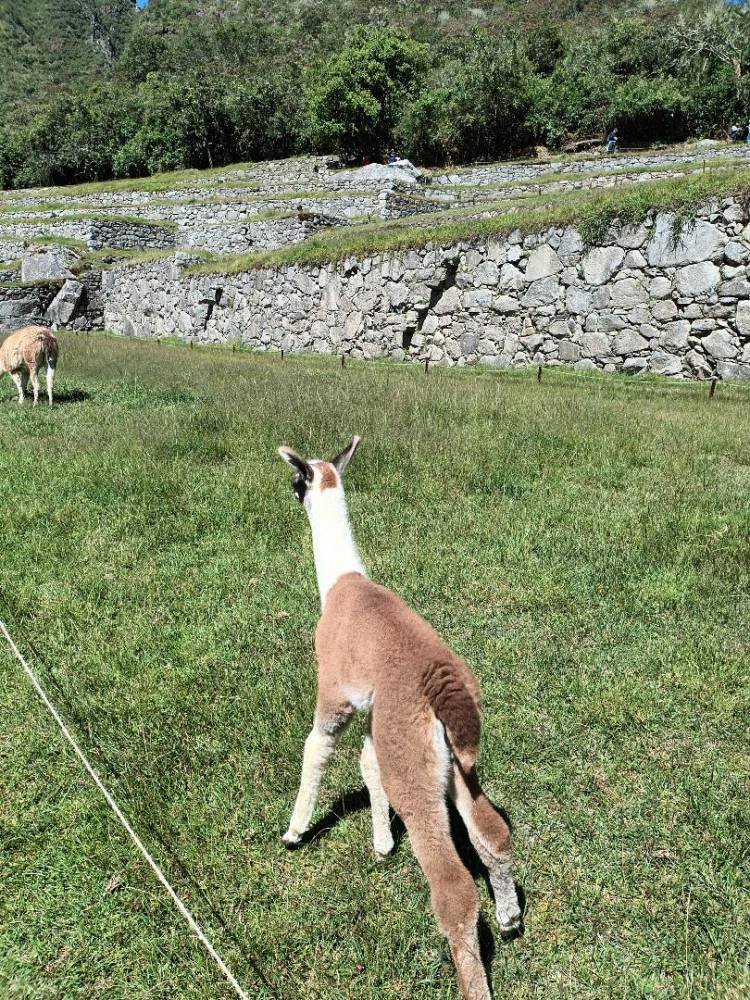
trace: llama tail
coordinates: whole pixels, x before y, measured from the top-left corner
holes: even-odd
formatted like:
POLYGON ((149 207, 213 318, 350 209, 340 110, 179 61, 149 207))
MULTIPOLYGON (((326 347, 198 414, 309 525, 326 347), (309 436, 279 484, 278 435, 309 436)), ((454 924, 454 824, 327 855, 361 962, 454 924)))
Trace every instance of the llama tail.
POLYGON ((425 679, 425 695, 436 717, 443 725, 453 754, 462 771, 466 774, 473 768, 478 754, 481 722, 478 696, 471 676, 463 664, 459 661, 434 664, 425 679))
POLYGON ((58 349, 56 338, 46 331, 41 333, 39 338, 45 361, 48 367, 56 368, 58 349))

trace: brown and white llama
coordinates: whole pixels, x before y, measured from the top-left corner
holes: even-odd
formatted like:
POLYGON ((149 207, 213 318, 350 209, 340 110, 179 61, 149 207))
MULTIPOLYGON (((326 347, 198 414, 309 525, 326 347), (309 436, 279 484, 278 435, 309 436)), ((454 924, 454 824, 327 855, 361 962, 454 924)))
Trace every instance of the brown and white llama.
POLYGON ((352 535, 341 478, 359 443, 357 437, 332 462, 307 461, 288 447, 278 448, 280 455, 296 471, 291 484, 310 521, 322 611, 317 630, 318 690, 314 724, 305 744, 301 784, 284 842, 289 846, 299 844, 309 826, 326 764, 355 711, 369 712, 369 729, 361 754, 361 772, 371 800, 374 851, 384 856, 394 847, 389 818, 389 802, 406 824, 414 852, 430 884, 433 911, 451 949, 465 1000, 489 1000, 490 994, 479 950, 477 930, 479 903, 473 879, 460 859, 451 837, 447 797, 452 796, 478 854, 488 870, 500 928, 505 935, 521 927, 521 915, 512 874, 512 854, 509 828, 484 795, 475 769, 480 733, 479 686, 467 665, 443 643, 435 631, 398 596, 368 579, 352 535))
POLYGON ((39 387, 39 368, 43 362, 47 363, 46 374, 47 391, 50 407, 53 402, 53 385, 59 350, 57 339, 48 328, 40 326, 29 326, 13 333, 0 345, 0 375, 6 372, 10 374, 17 387, 19 404, 23 404, 29 377, 32 382, 34 405, 38 403, 39 387))

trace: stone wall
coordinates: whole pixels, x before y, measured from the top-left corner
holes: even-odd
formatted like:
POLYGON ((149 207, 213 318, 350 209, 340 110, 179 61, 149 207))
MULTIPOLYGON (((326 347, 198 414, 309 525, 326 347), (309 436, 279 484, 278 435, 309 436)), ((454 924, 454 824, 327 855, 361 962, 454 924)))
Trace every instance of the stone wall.
POLYGON ((40 282, 29 286, 0 287, 0 331, 12 331, 27 325, 38 324, 53 326, 63 326, 79 330, 100 329, 104 323, 103 307, 104 303, 101 293, 102 271, 91 271, 82 276, 61 281, 40 282))
POLYGON ((186 277, 173 262, 111 270, 102 277, 106 327, 125 334, 148 337, 173 335, 210 342, 239 341, 257 350, 310 351, 415 360, 447 365, 483 364, 501 367, 568 364, 580 369, 648 371, 681 377, 750 377, 750 231, 746 206, 730 200, 706 207, 688 230, 675 235, 673 218, 663 214, 635 229, 614 230, 601 246, 586 248, 573 228, 524 237, 517 233, 506 238, 354 259, 321 267, 290 266, 227 276, 186 277))
POLYGON ((0 287, 0 331, 9 331, 18 329, 24 326, 42 322, 48 307, 60 290, 61 282, 22 287, 0 287))
MULTIPOLYGON (((750 151, 744 143, 730 146, 697 148, 690 152, 681 151, 632 155, 626 153, 606 154, 582 160, 561 162, 558 168, 561 172, 586 174, 593 172, 652 169, 678 164, 703 163, 713 163, 727 157, 738 157, 750 160, 750 151)), ((539 164, 527 163, 520 164, 504 163, 479 165, 454 172, 447 171, 433 174, 430 184, 446 186, 455 185, 490 185, 512 181, 532 180, 555 170, 557 164, 548 162, 539 164)))
POLYGON ((89 248, 95 250, 106 248, 111 249, 140 250, 172 248, 176 243, 176 233, 174 229, 152 224, 94 219, 90 223, 86 241, 89 248))

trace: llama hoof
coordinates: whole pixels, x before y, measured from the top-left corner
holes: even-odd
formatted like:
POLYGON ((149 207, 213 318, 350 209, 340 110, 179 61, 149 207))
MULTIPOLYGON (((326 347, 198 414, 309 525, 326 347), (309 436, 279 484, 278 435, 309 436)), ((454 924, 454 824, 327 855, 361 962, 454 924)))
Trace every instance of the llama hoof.
POLYGON ((301 835, 289 830, 280 838, 286 847, 292 849, 298 846, 301 842, 301 835))
POLYGON ((379 857, 384 858, 389 856, 392 852, 394 848, 394 843, 392 839, 388 841, 377 841, 373 843, 374 853, 379 857))
POLYGON ((502 936, 512 936, 522 928, 522 915, 517 903, 513 902, 502 907, 498 906, 496 910, 496 917, 502 936))

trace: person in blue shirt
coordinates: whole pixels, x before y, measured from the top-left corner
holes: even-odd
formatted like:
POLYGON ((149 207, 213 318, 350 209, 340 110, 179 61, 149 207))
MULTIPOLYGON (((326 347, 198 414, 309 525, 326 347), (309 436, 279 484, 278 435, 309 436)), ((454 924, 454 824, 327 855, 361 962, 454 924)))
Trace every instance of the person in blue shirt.
POLYGON ((606 149, 608 153, 613 153, 616 149, 617 144, 618 140, 618 129, 616 126, 609 134, 607 137, 606 149))

